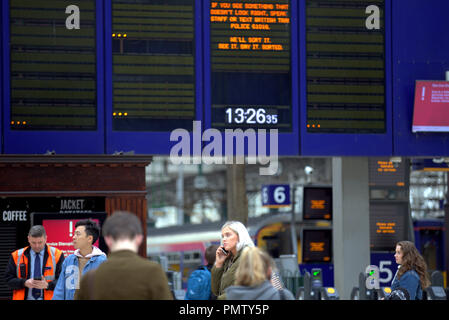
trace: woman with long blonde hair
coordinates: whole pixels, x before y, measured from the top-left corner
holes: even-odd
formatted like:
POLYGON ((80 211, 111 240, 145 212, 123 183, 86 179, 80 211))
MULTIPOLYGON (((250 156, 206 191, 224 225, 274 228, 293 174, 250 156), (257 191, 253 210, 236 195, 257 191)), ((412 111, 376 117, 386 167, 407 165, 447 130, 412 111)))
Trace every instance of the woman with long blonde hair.
POLYGON ((273 259, 264 251, 256 247, 248 247, 243 250, 240 260, 240 263, 236 272, 235 286, 231 286, 226 289, 226 297, 230 300, 294 300, 293 294, 285 289, 277 290, 270 281, 273 270, 275 267, 273 259))
POLYGON ((403 288, 407 290, 411 300, 422 299, 422 290, 427 288, 430 284, 429 276, 427 270, 427 266, 423 258, 413 243, 409 241, 401 241, 396 244, 395 256, 396 262, 399 266, 398 270, 392 282, 392 290, 395 290, 399 288, 403 288))

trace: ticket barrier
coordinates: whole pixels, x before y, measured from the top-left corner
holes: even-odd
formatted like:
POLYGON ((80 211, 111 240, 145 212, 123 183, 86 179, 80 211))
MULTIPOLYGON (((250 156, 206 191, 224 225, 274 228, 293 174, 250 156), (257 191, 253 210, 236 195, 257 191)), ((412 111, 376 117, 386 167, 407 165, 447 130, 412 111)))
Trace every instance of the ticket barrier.
POLYGON ((391 292, 391 288, 387 287, 381 287, 378 289, 372 288, 374 289, 368 289, 366 284, 367 276, 365 273, 361 272, 359 275, 358 287, 353 287, 350 299, 353 300, 379 300, 388 296, 391 292))
POLYGON ((431 286, 425 289, 425 293, 423 298, 427 300, 447 300, 447 295, 445 290, 444 289, 444 279, 443 274, 439 271, 434 271, 431 275, 431 286))
POLYGON ((305 270, 303 281, 304 286, 299 288, 296 297, 299 300, 339 300, 339 295, 336 288, 330 287, 323 287, 323 285, 321 269, 316 268, 311 270, 312 274, 305 270))

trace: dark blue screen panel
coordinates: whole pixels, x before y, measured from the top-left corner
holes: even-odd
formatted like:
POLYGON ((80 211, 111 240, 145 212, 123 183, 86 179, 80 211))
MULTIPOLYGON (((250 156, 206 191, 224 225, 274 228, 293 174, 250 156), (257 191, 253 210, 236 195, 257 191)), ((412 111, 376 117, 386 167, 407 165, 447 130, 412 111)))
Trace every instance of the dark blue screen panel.
POLYGON ((299 118, 298 89, 298 62, 296 53, 298 49, 297 22, 297 1, 245 0, 211 0, 204 2, 204 96, 205 129, 213 128, 222 132, 222 141, 226 140, 225 130, 253 130, 256 134, 264 130, 268 133, 273 129, 278 130, 278 155, 299 155, 299 137, 298 122, 299 118))
POLYGON ((89 0, 77 1, 76 5, 79 10, 79 15, 76 9, 66 14, 66 8, 71 3, 52 0, 43 2, 31 1, 11 1, 3 1, 3 33, 5 45, 3 49, 4 59, 4 85, 5 93, 3 98, 4 116, 3 120, 4 130, 4 153, 13 154, 41 154, 51 151, 61 154, 93 154, 104 153, 103 65, 102 61, 103 51, 102 35, 103 27, 102 1, 89 0), (79 16, 79 29, 76 25, 76 17, 79 16))
POLYGON ((367 1, 338 1, 312 0, 301 2, 299 12, 299 34, 301 46, 299 52, 300 59, 301 147, 301 154, 311 156, 351 156, 392 155, 391 86, 390 58, 391 54, 391 0, 367 1), (370 15, 365 11, 371 4, 380 9, 380 29, 369 29, 365 23, 370 15))
POLYGON ((201 53, 201 11, 202 5, 200 0, 165 0, 129 1, 107 1, 105 8, 105 43, 106 85, 106 150, 108 154, 122 151, 143 154, 168 154, 175 143, 170 141, 170 133, 176 129, 183 129, 192 132, 193 121, 202 119, 202 99, 201 90, 202 84, 201 53))
POLYGON ((445 80, 445 73, 449 68, 449 37, 446 32, 449 28, 449 21, 446 16, 449 11, 449 2, 444 0, 431 0, 427 1, 413 0, 394 0, 393 5, 393 13, 394 17, 393 24, 393 78, 394 110, 393 114, 395 131, 394 140, 394 154, 399 156, 449 156, 449 133, 412 133, 413 110, 416 80, 445 80))

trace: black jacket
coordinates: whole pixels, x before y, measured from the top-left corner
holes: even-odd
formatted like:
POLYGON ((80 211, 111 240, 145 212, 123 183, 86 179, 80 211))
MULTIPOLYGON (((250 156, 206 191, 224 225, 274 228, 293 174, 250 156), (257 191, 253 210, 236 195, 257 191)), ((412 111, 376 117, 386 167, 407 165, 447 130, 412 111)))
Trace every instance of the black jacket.
MULTIPOLYGON (((28 289, 25 285, 26 280, 30 279, 30 266, 28 269, 28 273, 25 278, 17 278, 17 271, 16 266, 13 257, 11 253, 5 272, 4 277, 6 283, 11 289, 16 290, 25 288, 25 297, 29 296, 28 295, 28 289)), ((49 286, 47 290, 54 290, 60 273, 62 268, 62 264, 64 260, 64 256, 62 253, 58 262, 56 260, 55 279, 49 282, 49 286)), ((44 274, 44 268, 47 262, 47 259, 51 259, 48 253, 48 247, 49 246, 45 245, 43 262, 42 269, 42 274, 44 274)), ((28 261, 31 261, 30 253, 31 247, 28 247, 23 254, 27 257, 28 261)))

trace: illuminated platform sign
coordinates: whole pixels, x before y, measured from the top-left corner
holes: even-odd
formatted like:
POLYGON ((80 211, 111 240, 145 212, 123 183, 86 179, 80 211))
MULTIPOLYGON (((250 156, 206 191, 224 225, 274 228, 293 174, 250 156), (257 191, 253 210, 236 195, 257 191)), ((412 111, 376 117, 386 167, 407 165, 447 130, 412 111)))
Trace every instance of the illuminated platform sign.
POLYGON ((392 204, 370 203, 370 246, 373 251, 394 251, 396 243, 407 238, 406 227, 407 204, 392 204))
POLYGON ((304 187, 303 202, 303 219, 306 220, 316 219, 331 220, 332 218, 332 187, 304 187))
POLYGON ((405 183, 408 179, 406 177, 409 173, 406 167, 408 163, 405 159, 400 162, 393 162, 388 158, 369 158, 369 185, 372 187, 391 187, 395 186, 400 187, 404 187, 405 183))
POLYGON ((302 246, 303 250, 302 257, 304 263, 312 263, 331 262, 332 250, 332 230, 304 230, 303 233, 302 246))
POLYGON ((264 129, 268 130, 275 129, 281 134, 286 134, 281 140, 280 153, 289 152, 295 154, 299 148, 298 130, 297 125, 298 103, 294 93, 297 87, 297 60, 292 54, 297 51, 296 22, 295 13, 297 2, 286 0, 209 0, 206 15, 209 35, 207 36, 205 77, 206 81, 205 118, 207 127, 215 128, 222 131, 226 129, 264 129), (289 148, 281 146, 289 144, 289 148))
POLYGON ((275 128, 286 131, 291 131, 291 59, 290 36, 291 14, 289 1, 266 1, 252 0, 234 1, 210 1, 210 32, 211 42, 210 46, 212 81, 212 127, 219 128, 243 128, 252 127, 275 128))

